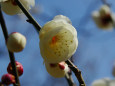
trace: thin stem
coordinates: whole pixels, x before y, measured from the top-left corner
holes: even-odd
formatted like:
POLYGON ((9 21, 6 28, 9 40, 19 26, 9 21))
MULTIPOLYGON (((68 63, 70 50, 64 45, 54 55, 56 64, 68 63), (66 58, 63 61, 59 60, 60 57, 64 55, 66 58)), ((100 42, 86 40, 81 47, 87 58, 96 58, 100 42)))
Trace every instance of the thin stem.
POLYGON ((28 19, 27 22, 32 23, 30 24, 34 24, 33 25, 37 31, 38 33, 40 31, 41 27, 40 26, 36 21, 26 9, 26 7, 25 9, 23 5, 19 0, 15 0, 17 4, 21 9, 25 15, 26 15, 28 19))
POLYGON ((76 85, 73 80, 71 73, 71 70, 69 74, 69 71, 67 74, 66 72, 65 78, 67 81, 69 85, 70 86, 76 86, 76 85))
MULTIPOLYGON (((76 86, 76 84, 75 84, 73 79, 72 76, 72 71, 71 70, 67 73, 66 73, 65 77, 69 85, 70 86, 76 86)), ((70 60, 71 60, 72 64, 73 62, 73 55, 70 60)))
POLYGON ((1 83, 3 82, 0 82, 0 86, 5 86, 1 83))
MULTIPOLYGON (((8 50, 9 55, 12 68, 13 72, 14 77, 15 75, 16 84, 13 85, 15 86, 20 86, 20 84, 18 76, 17 68, 16 67, 14 54, 8 50)), ((0 8, 0 22, 2 29, 5 39, 5 41, 6 41, 8 37, 8 33, 7 28, 5 24, 5 23, 1 10, 1 5, 0 8)))
POLYGON ((76 66, 69 60, 66 61, 66 62, 71 70, 73 71, 79 82, 79 86, 86 86, 82 76, 81 73, 81 71, 76 67, 78 66, 76 66))
POLYGON ((108 1, 106 0, 101 0, 103 4, 105 4, 109 6, 110 8, 110 4, 106 2, 108 1))

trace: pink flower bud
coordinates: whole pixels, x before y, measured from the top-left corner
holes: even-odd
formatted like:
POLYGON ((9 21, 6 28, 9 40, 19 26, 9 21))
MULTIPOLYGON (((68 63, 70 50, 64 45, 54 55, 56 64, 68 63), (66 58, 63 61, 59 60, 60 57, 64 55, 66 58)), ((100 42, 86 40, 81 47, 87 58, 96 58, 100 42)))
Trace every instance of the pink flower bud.
POLYGON ((15 83, 15 76, 14 76, 10 74, 5 74, 1 77, 3 78, 1 79, 3 84, 9 85, 15 83))
MULTIPOLYGON (((16 62, 17 72, 18 70, 18 74, 20 77, 23 73, 23 68, 22 64, 16 61, 15 64, 16 62)), ((7 68, 8 73, 13 74, 13 72, 12 67, 10 62, 7 68)))

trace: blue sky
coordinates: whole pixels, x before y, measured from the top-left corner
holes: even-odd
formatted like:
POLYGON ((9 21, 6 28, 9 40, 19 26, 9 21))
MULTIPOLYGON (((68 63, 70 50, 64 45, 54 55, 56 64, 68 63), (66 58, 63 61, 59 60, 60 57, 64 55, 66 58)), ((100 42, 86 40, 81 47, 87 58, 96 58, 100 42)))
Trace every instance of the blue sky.
MULTIPOLYGON (((95 80, 98 79, 106 77, 113 78, 112 73, 111 75, 113 64, 115 61, 115 30, 105 31, 98 28, 96 26, 91 17, 91 13, 95 10, 98 10, 102 4, 101 0, 48 0, 36 0, 36 6, 41 6, 42 9, 41 13, 37 14, 32 14, 35 19, 42 26, 47 22, 51 20, 56 15, 62 14, 70 18, 74 27, 75 27, 78 33, 79 46, 74 56, 75 62, 75 63, 81 71, 87 85, 88 86, 95 80)), ((56 79, 50 76, 47 72, 44 65, 43 64, 43 60, 40 54, 39 43, 39 36, 36 31, 32 25, 26 22, 26 18, 20 19, 17 15, 13 16, 9 16, 4 13, 5 18, 9 33, 14 32, 19 32, 25 35, 27 39, 27 44, 25 48, 22 52, 18 53, 15 53, 16 60, 22 63, 24 67, 24 72, 23 76, 20 77, 20 81, 22 85, 23 86, 67 86, 67 84, 66 80, 62 78, 60 79, 56 79), (53 84, 54 81, 57 84, 53 84)), ((0 28, 0 78, 4 73, 8 73, 6 69, 9 62, 8 52, 7 51, 2 31, 0 28)), ((111 4, 111 8, 114 13, 115 11, 115 2, 112 0, 106 0, 111 4)), ((73 74, 74 80, 78 85, 76 78, 73 74)))

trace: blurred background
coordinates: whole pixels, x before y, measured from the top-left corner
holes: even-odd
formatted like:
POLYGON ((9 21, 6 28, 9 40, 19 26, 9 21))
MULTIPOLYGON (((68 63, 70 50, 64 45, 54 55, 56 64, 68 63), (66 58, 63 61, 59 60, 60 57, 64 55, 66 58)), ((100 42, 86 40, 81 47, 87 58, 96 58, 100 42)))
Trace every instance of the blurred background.
MULTIPOLYGON (((87 86, 91 86, 91 84, 94 80, 102 78, 108 77, 113 80, 112 71, 113 65, 115 62, 115 31, 114 29, 110 30, 104 30, 100 29, 97 27, 92 19, 91 15, 93 11, 97 10, 103 5, 102 0, 46 0, 34 0, 36 1, 36 5, 30 11, 30 12, 37 22, 42 26, 47 22, 53 19, 54 16, 61 14, 66 16, 69 17, 72 22, 72 24, 76 29, 78 33, 78 39, 79 43, 78 48, 76 52, 73 57, 74 59, 74 64, 78 66, 78 67, 82 72, 82 74, 87 86)), ((67 83, 65 78, 54 78, 48 74, 43 63, 43 60, 40 54, 39 43, 39 36, 38 34, 32 25, 25 21, 28 19, 22 14, 18 15, 10 16, 3 13, 5 19, 9 34, 13 32, 19 32, 26 36, 27 40, 27 44, 25 48, 22 52, 18 53, 15 53, 15 59, 21 63, 23 63, 22 64, 24 68, 24 73, 20 78, 21 86, 68 86, 68 83, 67 83)), ((3 74, 7 73, 7 66, 10 61, 9 58, 7 49, 5 43, 4 37, 0 26, 0 78, 1 78, 3 74)), ((114 13, 115 11, 115 4, 114 0, 107 0, 107 2, 111 5, 111 9, 114 13)), ((76 78, 73 73, 72 77, 73 75, 74 82, 78 85, 77 79, 76 78)))

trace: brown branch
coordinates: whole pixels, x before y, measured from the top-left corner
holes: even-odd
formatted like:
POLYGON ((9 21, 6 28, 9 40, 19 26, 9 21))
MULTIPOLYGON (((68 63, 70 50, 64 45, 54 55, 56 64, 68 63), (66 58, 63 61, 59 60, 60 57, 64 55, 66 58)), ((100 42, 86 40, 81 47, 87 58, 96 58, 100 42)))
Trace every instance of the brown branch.
POLYGON ((82 76, 81 73, 81 71, 76 67, 78 66, 76 66, 69 60, 66 61, 66 62, 72 71, 73 71, 79 82, 79 86, 86 86, 82 76))
MULTIPOLYGON (((14 77, 15 75, 16 84, 13 85, 15 86, 20 86, 20 84, 18 76, 17 68, 16 67, 14 54, 8 50, 9 55, 12 68, 13 72, 14 77)), ((5 41, 6 41, 8 37, 8 33, 7 28, 5 24, 5 23, 1 10, 1 5, 0 8, 0 22, 2 29, 5 39, 5 41)))
POLYGON ((71 72, 66 73, 65 78, 67 81, 69 85, 70 86, 76 86, 76 85, 73 80, 71 70, 69 71, 71 72))
POLYGON ((5 86, 1 83, 3 82, 0 82, 0 86, 5 86))
POLYGON ((38 33, 40 31, 41 27, 37 22, 31 15, 24 7, 22 3, 21 5, 21 2, 19 0, 15 0, 15 1, 20 8, 26 16, 28 18, 27 22, 31 23, 35 28, 37 31, 38 33))
POLYGON ((108 2, 107 4, 107 0, 101 0, 103 4, 105 4, 109 6, 110 7, 111 6, 108 2))
MULTIPOLYGON (((76 86, 76 84, 75 84, 73 79, 72 76, 72 71, 71 70, 67 73, 66 73, 65 77, 69 85, 70 86, 76 86)), ((71 60, 72 64, 73 62, 73 55, 70 60, 71 60)))

